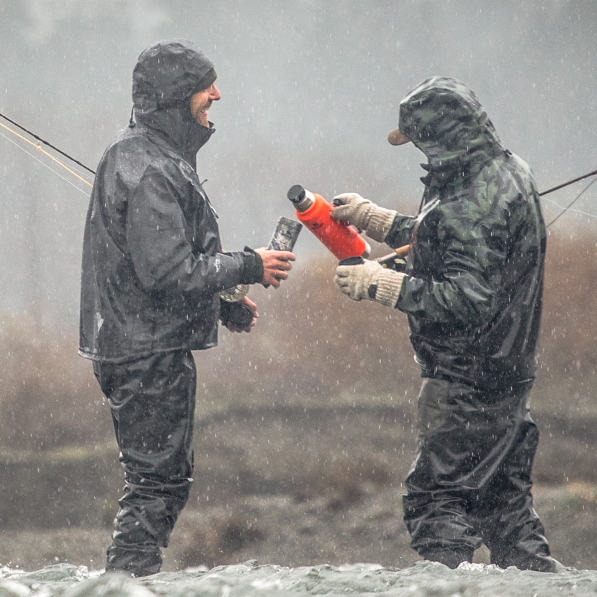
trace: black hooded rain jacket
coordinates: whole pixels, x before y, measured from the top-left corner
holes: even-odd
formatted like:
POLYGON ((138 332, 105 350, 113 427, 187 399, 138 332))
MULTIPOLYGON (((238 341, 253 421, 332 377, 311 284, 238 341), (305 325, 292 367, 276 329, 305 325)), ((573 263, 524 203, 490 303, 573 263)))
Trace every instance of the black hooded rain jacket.
POLYGON ((90 202, 84 237, 81 290, 80 355, 97 361, 122 362, 160 352, 179 349, 205 349, 217 345, 217 324, 220 307, 219 291, 239 284, 260 282, 263 273, 260 258, 250 251, 222 253, 216 213, 202 187, 195 170, 197 152, 209 139, 215 130, 196 123, 190 112, 189 100, 213 70, 213 64, 189 43, 177 41, 154 45, 141 55, 133 73, 134 120, 105 151, 98 168, 90 202))

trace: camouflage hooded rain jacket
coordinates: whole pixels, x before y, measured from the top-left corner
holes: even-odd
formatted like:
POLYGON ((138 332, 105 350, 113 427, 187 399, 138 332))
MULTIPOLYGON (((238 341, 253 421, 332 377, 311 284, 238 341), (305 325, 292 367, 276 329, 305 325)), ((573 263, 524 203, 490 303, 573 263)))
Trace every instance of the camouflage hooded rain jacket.
POLYGON ((527 164, 502 146, 489 118, 472 91, 454 78, 434 77, 423 82, 401 102, 399 128, 427 157, 423 207, 417 217, 397 216, 385 242, 394 248, 412 242, 407 262, 407 274, 396 307, 408 315, 411 340, 424 377, 436 377, 471 384, 479 388, 499 390, 533 378, 536 367, 536 353, 540 326, 546 235, 534 179, 527 164))

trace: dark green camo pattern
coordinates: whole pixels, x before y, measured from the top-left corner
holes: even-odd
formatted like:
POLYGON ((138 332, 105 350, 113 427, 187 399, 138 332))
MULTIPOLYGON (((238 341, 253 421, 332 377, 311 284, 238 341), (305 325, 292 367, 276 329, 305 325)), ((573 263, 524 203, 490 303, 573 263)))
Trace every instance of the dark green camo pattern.
POLYGON ((394 247, 414 241, 408 261, 408 276, 396 307, 408 314, 412 342, 425 375, 445 377, 488 387, 510 385, 533 377, 540 322, 546 235, 536 187, 528 165, 518 157, 503 149, 489 118, 472 91, 465 85, 453 79, 435 77, 424 82, 401 102, 399 127, 427 157, 424 202, 426 206, 418 217, 397 216, 386 242, 394 247))

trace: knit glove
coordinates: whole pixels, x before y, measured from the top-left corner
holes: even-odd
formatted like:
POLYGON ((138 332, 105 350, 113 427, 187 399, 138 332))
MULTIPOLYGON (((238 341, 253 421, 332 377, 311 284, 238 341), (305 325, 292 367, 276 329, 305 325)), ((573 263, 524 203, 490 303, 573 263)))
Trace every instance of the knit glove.
POLYGON ((363 265, 339 265, 336 270, 336 274, 334 280, 339 287, 341 292, 347 295, 354 301, 367 300, 372 300, 386 306, 394 308, 398 300, 402 284, 405 274, 384 268, 377 261, 365 260, 363 265))
POLYGON ((369 237, 379 242, 384 241, 391 227, 397 212, 393 210, 388 210, 380 207, 368 200, 355 193, 346 193, 334 197, 334 206, 330 212, 331 217, 337 220, 347 221, 360 230, 364 230, 369 237))

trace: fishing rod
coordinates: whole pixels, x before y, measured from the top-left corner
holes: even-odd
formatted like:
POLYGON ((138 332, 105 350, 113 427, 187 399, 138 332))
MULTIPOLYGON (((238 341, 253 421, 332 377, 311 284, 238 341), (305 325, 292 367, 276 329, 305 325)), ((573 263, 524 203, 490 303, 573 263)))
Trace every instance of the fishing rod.
MULTIPOLYGON (((27 129, 13 120, 4 115, 5 114, 0 113, 0 117, 1 117, 12 124, 25 132, 42 143, 50 147, 62 155, 83 168, 89 172, 94 175, 97 174, 93 170, 47 141, 27 129)), ((9 128, 5 126, 0 123, 0 127, 1 126, 14 134, 17 134, 9 128)), ((21 138, 27 141, 28 140, 18 135, 21 138)))
MULTIPOLYGON (((97 173, 68 154, 3 114, 0 112, 0 116, 4 119, 25 132, 40 142, 50 147, 65 157, 94 175, 97 173)), ((27 139, 0 122, 0 127, 2 127, 33 146, 81 180, 91 187, 91 184, 43 149, 40 144, 36 144, 27 139)), ((597 169, 592 171, 539 193, 539 196, 544 196, 587 178, 597 175, 597 169)), ((575 199, 564 208, 546 227, 549 227, 571 208, 574 203, 582 196, 589 187, 597 181, 595 178, 579 193, 575 199)))
MULTIPOLYGON (((596 181, 597 183, 597 178, 595 178, 577 195, 573 201, 571 201, 563 210, 545 227, 548 228, 554 223, 565 213, 569 210, 572 206, 596 181)), ((597 170, 577 178, 561 185, 559 185, 542 193, 538 193, 540 197, 554 191, 562 188, 580 180, 585 179, 590 176, 597 174, 597 170)))
POLYGON ((569 185, 597 174, 597 170, 593 170, 593 171, 578 177, 574 179, 556 186, 549 189, 540 193, 539 192, 539 196, 543 196, 560 189, 565 187, 569 185))

